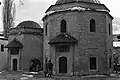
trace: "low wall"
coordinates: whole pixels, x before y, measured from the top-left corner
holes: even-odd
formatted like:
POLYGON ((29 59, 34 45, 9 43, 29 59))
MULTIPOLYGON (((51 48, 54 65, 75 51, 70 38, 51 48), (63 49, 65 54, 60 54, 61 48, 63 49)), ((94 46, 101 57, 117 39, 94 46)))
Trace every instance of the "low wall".
POLYGON ((120 79, 120 77, 56 77, 54 78, 33 78, 28 80, 116 80, 120 79))

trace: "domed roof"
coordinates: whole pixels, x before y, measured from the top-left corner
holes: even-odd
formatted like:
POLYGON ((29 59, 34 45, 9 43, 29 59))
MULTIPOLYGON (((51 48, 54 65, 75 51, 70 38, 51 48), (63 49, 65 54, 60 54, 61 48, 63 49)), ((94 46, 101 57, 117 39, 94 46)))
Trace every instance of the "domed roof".
POLYGON ((66 3, 73 2, 77 1, 76 2, 82 1, 83 2, 95 3, 100 4, 100 1, 98 0, 59 0, 55 3, 57 4, 61 4, 66 3))
POLYGON ((41 26, 37 23, 33 21, 24 21, 20 23, 19 23, 16 28, 23 28, 21 27, 28 28, 41 28, 41 26))

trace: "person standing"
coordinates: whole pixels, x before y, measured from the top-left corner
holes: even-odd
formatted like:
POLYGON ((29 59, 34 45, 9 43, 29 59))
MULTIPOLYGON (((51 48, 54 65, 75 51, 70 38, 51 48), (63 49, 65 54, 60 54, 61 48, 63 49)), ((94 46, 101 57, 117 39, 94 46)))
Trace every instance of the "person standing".
POLYGON ((46 78, 48 73, 48 68, 47 57, 45 60, 45 69, 44 72, 46 78))
POLYGON ((52 77, 53 64, 51 61, 52 60, 49 60, 48 65, 48 77, 52 77))

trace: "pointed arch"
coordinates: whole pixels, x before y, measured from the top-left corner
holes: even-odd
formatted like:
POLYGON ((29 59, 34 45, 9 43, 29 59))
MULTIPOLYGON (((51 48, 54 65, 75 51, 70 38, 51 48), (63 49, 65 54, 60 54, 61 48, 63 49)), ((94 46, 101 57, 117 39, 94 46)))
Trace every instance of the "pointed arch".
POLYGON ((67 23, 64 19, 62 21, 61 19, 61 23, 60 27, 61 25, 60 31, 63 33, 67 32, 66 31, 66 27, 67 23))
POLYGON ((90 32, 95 32, 96 30, 96 24, 94 19, 91 19, 90 22, 90 32))

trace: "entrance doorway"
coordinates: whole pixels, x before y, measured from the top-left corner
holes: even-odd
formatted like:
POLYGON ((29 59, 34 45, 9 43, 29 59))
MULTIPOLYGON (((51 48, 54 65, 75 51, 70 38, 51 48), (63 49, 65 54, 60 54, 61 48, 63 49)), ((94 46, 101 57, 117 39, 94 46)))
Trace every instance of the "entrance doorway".
POLYGON ((59 60, 59 73, 67 73, 67 58, 65 57, 60 57, 59 60))
POLYGON ((17 59, 13 59, 13 71, 17 71, 17 59))

